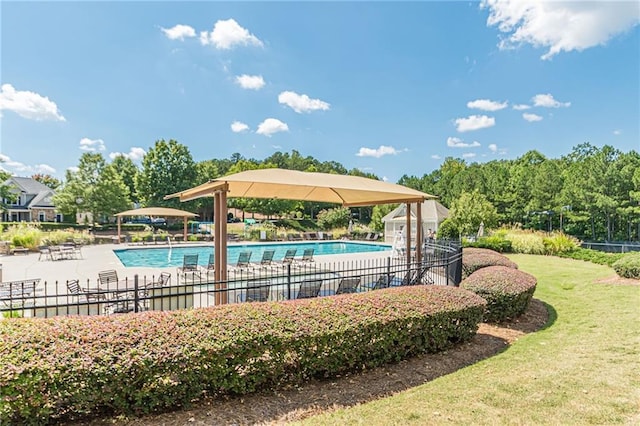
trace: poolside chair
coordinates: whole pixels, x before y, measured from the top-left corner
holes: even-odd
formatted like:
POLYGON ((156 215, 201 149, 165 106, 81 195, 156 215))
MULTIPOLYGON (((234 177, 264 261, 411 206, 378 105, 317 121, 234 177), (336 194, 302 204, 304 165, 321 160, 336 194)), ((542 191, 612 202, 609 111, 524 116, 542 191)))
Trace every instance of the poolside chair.
POLYGON ((262 268, 265 268, 271 265, 274 257, 275 251, 274 249, 268 249, 263 252, 261 261, 256 265, 262 268))
POLYGON ((342 278, 339 283, 335 294, 337 295, 341 294, 356 293, 361 281, 361 277, 357 276, 357 277, 342 278))
POLYGON ((241 270, 249 267, 250 265, 250 260, 252 253, 251 251, 243 251, 239 253, 239 255, 238 259, 235 265, 233 265, 233 269, 239 269, 241 270))
POLYGON ((238 302, 264 302, 268 301, 271 283, 268 279, 264 281, 256 281, 248 283, 248 287, 244 293, 238 294, 237 299, 238 302))
POLYGON ((1 282, 0 285, 0 300, 5 307, 12 308, 22 308, 27 304, 31 304, 35 302, 34 300, 29 300, 35 292, 36 286, 40 282, 40 278, 32 279, 15 281, 1 282))
POLYGON ((385 274, 380 274, 380 275, 377 280, 371 288, 373 290, 377 290, 387 288, 389 287, 392 281, 395 276, 395 274, 389 274, 383 273, 385 274))
POLYGON ((170 286, 171 282, 171 274, 168 272, 161 272, 159 276, 155 279, 150 282, 144 284, 141 289, 138 293, 139 301, 139 310, 149 310, 150 300, 153 300, 157 295, 154 294, 154 289, 159 289, 159 292, 162 293, 162 288, 165 287, 170 286))
POLYGON ((207 267, 200 267, 200 270, 208 276, 211 273, 215 273, 215 271, 214 254, 212 252, 209 256, 208 262, 206 266, 207 267))
POLYGON ((106 295, 98 288, 87 289, 80 286, 78 279, 66 281, 66 284, 70 294, 77 297, 79 302, 82 301, 88 303, 102 301, 106 300, 106 295))
POLYGON ((282 265, 285 266, 293 263, 297 251, 296 247, 291 249, 287 249, 287 250, 281 262, 282 265))
POLYGON ((177 271, 179 275, 183 275, 186 280, 187 274, 192 274, 192 278, 196 276, 196 275, 200 276, 200 273, 198 264, 198 260, 199 254, 185 254, 183 258, 183 263, 182 267, 178 267, 177 271))
POLYGON ((314 252, 314 248, 304 249, 302 258, 295 260, 299 263, 309 263, 314 262, 313 256, 314 252))
POLYGON ((301 299, 318 297, 323 281, 322 279, 314 279, 310 280, 306 280, 301 283, 296 299, 301 299))
POLYGON ((109 283, 116 283, 118 282, 118 278, 117 271, 115 270, 106 270, 98 273, 98 287, 103 286, 108 286, 109 283))
POLYGON ((53 260, 51 252, 50 247, 46 245, 43 245, 38 247, 39 256, 38 258, 39 262, 42 258, 44 255, 45 260, 53 260))

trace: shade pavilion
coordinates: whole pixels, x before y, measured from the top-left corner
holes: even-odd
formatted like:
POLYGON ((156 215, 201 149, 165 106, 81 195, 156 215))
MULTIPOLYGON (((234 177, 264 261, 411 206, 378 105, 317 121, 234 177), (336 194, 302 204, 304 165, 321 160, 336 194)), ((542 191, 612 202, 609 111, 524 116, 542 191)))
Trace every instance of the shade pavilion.
POLYGON ((115 214, 117 221, 118 241, 120 241, 121 235, 121 218, 125 216, 139 216, 172 217, 183 217, 183 229, 184 241, 187 241, 187 218, 199 216, 197 214, 190 212, 177 209, 161 207, 147 207, 145 208, 140 208, 126 211, 115 214))
MULTIPOLYGON (((425 199, 437 198, 432 195, 396 184, 357 176, 332 174, 271 168, 246 171, 218 178, 193 188, 165 196, 165 199, 178 197, 182 202, 204 197, 214 197, 214 238, 215 242, 214 259, 216 265, 227 265, 227 247, 226 220, 217 220, 227 217, 227 197, 236 198, 266 198, 335 203, 346 207, 396 203, 407 203, 408 208, 413 203, 422 203, 425 199)), ((215 281, 222 284, 227 280, 225 267, 216 267, 215 272, 215 281)), ((407 234, 407 263, 411 261, 411 236, 407 234)), ((416 244, 416 254, 419 261, 422 257, 421 244, 416 244)), ((411 209, 407 208, 407 228, 410 232, 411 217, 409 213, 411 209)), ((421 228, 415 241, 422 241, 421 228)))

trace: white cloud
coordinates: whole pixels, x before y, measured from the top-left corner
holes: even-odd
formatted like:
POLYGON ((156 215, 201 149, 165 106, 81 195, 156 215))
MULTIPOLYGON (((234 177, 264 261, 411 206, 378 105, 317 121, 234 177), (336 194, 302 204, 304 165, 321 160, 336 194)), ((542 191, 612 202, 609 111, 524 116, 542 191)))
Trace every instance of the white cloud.
POLYGON ((617 129, 613 131, 613 134, 617 136, 622 134, 622 131, 617 129))
POLYGON ((77 173, 79 170, 80 169, 76 166, 71 166, 66 169, 73 173, 77 173))
POLYGON ((495 118, 484 115, 472 115, 466 118, 457 118, 455 121, 457 127, 457 131, 462 132, 471 131, 491 127, 495 125, 495 118))
POLYGON ((246 29, 242 27, 233 19, 226 20, 220 20, 215 23, 213 31, 209 33, 205 31, 201 32, 200 37, 200 42, 204 45, 212 44, 218 49, 231 49, 237 46, 242 45, 246 46, 248 45, 263 46, 263 43, 246 29))
POLYGON ((164 28, 160 28, 163 32, 169 39, 174 40, 178 39, 183 40, 186 38, 196 37, 196 33, 193 27, 186 25, 178 24, 173 27, 168 29, 164 28))
POLYGON ((33 173, 50 174, 56 174, 56 169, 46 164, 38 164, 31 166, 25 164, 17 161, 11 160, 11 158, 3 154, 0 154, 0 169, 10 173, 33 174, 33 173))
POLYGON ((462 156, 464 158, 471 158, 476 157, 476 154, 474 153, 463 153, 462 156))
POLYGON ((632 28, 640 23, 637 1, 598 2, 594 1, 571 2, 567 1, 514 0, 483 0, 480 8, 488 8, 490 12, 487 22, 487 26, 497 26, 500 31, 506 35, 498 45, 501 49, 514 48, 522 44, 529 44, 550 49, 541 58, 546 60, 561 52, 580 51, 592 47, 605 44, 615 36, 632 28))
POLYGON ((554 99, 554 97, 550 94, 536 94, 532 99, 534 106, 553 108, 565 107, 569 107, 571 104, 571 102, 560 102, 554 99))
POLYGON ((489 150, 495 153, 496 151, 497 153, 498 148, 496 144, 489 144, 488 146, 489 150))
POLYGON ((532 108, 528 105, 524 104, 516 104, 518 105, 513 105, 513 109, 516 110, 526 110, 532 108))
POLYGON ((471 143, 467 143, 460 139, 461 138, 452 137, 448 137, 447 140, 447 145, 448 147, 457 148, 463 148, 478 147, 482 145, 479 142, 475 141, 471 143))
POLYGON ((82 138, 80 141, 80 150, 85 151, 91 152, 104 151, 106 148, 103 140, 100 139, 92 140, 88 138, 82 138))
POLYGON ((382 145, 376 149, 372 148, 361 147, 356 155, 360 157, 372 157, 379 158, 385 155, 396 155, 403 150, 398 150, 391 146, 386 146, 382 145))
POLYGON ((28 91, 17 91, 11 84, 2 84, 0 94, 0 111, 5 110, 13 111, 24 118, 38 120, 48 120, 67 121, 61 114, 55 102, 51 101, 48 97, 44 97, 36 93, 28 91))
POLYGON ((236 76, 236 81, 242 88, 247 89, 258 90, 265 86, 265 81, 261 75, 256 76, 252 76, 244 74, 240 76, 236 76))
POLYGON ((442 157, 440 155, 434 154, 435 155, 431 155, 431 158, 436 160, 440 160, 442 157))
POLYGON ((231 125, 231 130, 235 133, 239 133, 247 131, 250 127, 248 125, 242 122, 238 121, 234 121, 231 125))
POLYGON ((330 110, 330 104, 319 99, 311 99, 306 94, 300 95, 291 91, 284 91, 279 94, 278 99, 279 103, 284 104, 292 108, 296 113, 309 112, 316 110, 330 110))
POLYGON ((543 117, 532 113, 523 113, 523 115, 522 115, 525 120, 529 122, 535 122, 543 120, 543 117))
POLYGON ((386 182, 390 181, 389 180, 387 176, 383 176, 382 179, 382 181, 386 182))
POLYGON ((477 100, 471 101, 466 104, 468 108, 478 109, 488 111, 495 111, 503 109, 507 107, 508 102, 501 102, 493 101, 486 99, 479 99, 477 100))
POLYGON ((273 118, 267 118, 261 123, 260 123, 256 132, 257 134, 261 134, 269 137, 273 134, 280 132, 285 132, 289 130, 287 124, 277 119, 273 118))
POLYGON ((272 148, 277 149, 282 149, 282 146, 280 145, 272 145, 272 148))
POLYGON ((135 162, 137 161, 141 161, 146 154, 146 152, 143 148, 139 147, 132 147, 128 153, 114 152, 109 154, 109 157, 113 160, 118 156, 122 156, 130 159, 135 162))

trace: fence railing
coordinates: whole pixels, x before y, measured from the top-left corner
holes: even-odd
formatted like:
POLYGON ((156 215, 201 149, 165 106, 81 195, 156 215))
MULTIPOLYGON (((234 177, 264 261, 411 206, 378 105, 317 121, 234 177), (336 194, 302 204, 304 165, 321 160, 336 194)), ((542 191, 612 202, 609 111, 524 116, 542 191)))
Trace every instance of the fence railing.
POLYGON ((70 315, 104 315, 152 310, 161 311, 209 307, 218 305, 259 301, 282 301, 310 297, 321 297, 344 293, 363 292, 405 285, 460 285, 462 273, 462 249, 456 242, 428 242, 424 248, 422 262, 413 261, 407 263, 406 257, 391 257, 372 259, 329 262, 303 262, 297 261, 289 263, 273 262, 268 265, 251 264, 242 268, 229 268, 227 281, 217 283, 213 278, 214 272, 203 267, 190 271, 173 274, 164 273, 157 275, 119 279, 115 276, 97 282, 73 280, 49 283, 38 279, 0 283, 0 312, 2 316, 37 317, 48 317, 70 315))
POLYGON ((640 242, 584 242, 580 244, 582 248, 595 250, 612 253, 625 253, 635 251, 640 251, 640 242))

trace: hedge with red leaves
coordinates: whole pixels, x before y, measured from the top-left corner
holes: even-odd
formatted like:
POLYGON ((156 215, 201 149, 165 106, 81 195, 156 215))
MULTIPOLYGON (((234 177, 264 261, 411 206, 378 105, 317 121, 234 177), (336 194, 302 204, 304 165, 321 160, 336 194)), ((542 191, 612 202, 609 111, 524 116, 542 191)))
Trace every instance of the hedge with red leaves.
POLYGON ((517 264, 510 260, 505 256, 495 251, 489 249, 466 247, 463 250, 463 279, 469 276, 476 271, 482 268, 490 266, 503 266, 515 269, 518 268, 517 264))
POLYGON ((105 414, 132 413, 137 414, 176 408, 208 395, 241 394, 303 381, 313 377, 327 377, 377 366, 410 357, 420 353, 441 351, 456 343, 468 340, 475 334, 485 308, 485 301, 476 295, 458 288, 434 286, 415 286, 331 297, 285 302, 250 303, 184 311, 152 312, 105 317, 61 317, 49 319, 25 318, 0 320, 0 424, 29 423, 39 424, 105 414))
POLYGON ((487 306, 484 319, 487 322, 499 322, 514 318, 522 314, 526 310, 535 290, 537 282, 536 278, 529 274, 509 267, 501 266, 490 266, 478 270, 462 281, 461 287, 477 294, 487 300, 487 306))

